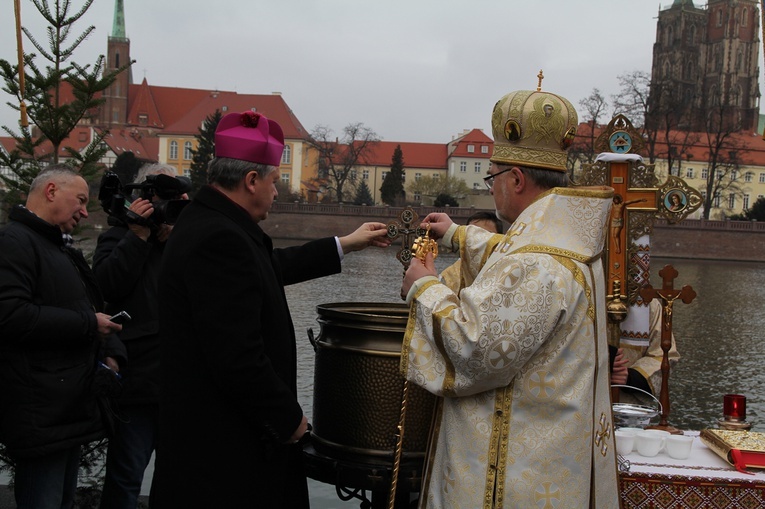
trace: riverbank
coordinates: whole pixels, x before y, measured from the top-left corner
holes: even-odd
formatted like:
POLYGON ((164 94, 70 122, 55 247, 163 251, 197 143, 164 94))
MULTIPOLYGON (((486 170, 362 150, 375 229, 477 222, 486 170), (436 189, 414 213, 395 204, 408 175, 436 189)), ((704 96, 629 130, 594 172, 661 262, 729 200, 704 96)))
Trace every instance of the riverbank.
MULTIPOLYGON (((651 236, 651 256, 676 259, 765 262, 765 223, 736 221, 684 220, 677 224, 668 224, 664 219, 656 219, 651 236)), ((273 239, 300 242, 336 235, 343 235, 354 231, 360 224, 371 221, 384 223, 397 222, 402 209, 398 207, 280 203, 275 203, 267 219, 259 224, 273 239)), ((93 252, 98 235, 108 228, 105 214, 99 210, 91 213, 89 218, 83 222, 83 230, 74 237, 86 255, 93 252)), ((456 222, 464 224, 469 216, 482 209, 463 207, 449 208, 419 207, 414 209, 417 215, 416 224, 430 212, 445 212, 456 222)))
MULTIPOLYGON (((651 240, 651 255, 656 257, 707 260, 765 262, 765 223, 733 221, 685 220, 673 225, 660 218, 654 224, 651 240)), ((363 222, 374 221, 386 223, 398 221, 402 208, 373 206, 275 203, 267 220, 261 223, 261 227, 273 238, 278 239, 302 241, 351 232, 363 222)), ((445 212, 456 222, 464 224, 469 216, 480 209, 458 207, 452 208, 419 207, 414 209, 418 217, 416 224, 430 212, 445 212)))

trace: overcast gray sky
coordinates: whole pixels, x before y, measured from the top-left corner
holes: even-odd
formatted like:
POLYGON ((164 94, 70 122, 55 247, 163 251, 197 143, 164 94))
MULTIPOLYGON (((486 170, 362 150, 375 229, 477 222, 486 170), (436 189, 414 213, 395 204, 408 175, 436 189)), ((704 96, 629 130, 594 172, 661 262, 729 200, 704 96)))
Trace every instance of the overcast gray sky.
MULTIPOLYGON (((267 94, 278 90, 307 129, 326 124, 339 135, 348 123, 362 122, 388 141, 447 142, 464 129, 481 128, 491 137, 490 115, 494 103, 508 91, 536 88, 538 70, 544 69, 544 89, 567 97, 584 116, 578 103, 596 87, 608 98, 618 91, 618 75, 637 70, 650 71, 659 3, 645 0, 506 0, 502 1, 468 0, 187 0, 180 2, 161 0, 125 0, 126 35, 130 38, 134 83, 146 77, 150 85, 228 90, 249 94, 267 94)), ((106 41, 112 27, 115 0, 96 0, 80 24, 78 33, 91 24, 97 28, 73 58, 79 64, 90 63, 106 51, 106 41)), ((3 1, 0 16, 0 58, 16 62, 12 1, 3 1)), ((22 0, 22 24, 44 39, 44 21, 29 0, 22 0)), ((10 97, 1 92, 0 125, 17 126, 16 114, 5 104, 10 97)), ((672 4, 670 0, 662 0, 662 9, 672 4)), ((25 39, 25 51, 34 50, 25 39)), ((71 0, 79 8, 83 0, 71 0)))

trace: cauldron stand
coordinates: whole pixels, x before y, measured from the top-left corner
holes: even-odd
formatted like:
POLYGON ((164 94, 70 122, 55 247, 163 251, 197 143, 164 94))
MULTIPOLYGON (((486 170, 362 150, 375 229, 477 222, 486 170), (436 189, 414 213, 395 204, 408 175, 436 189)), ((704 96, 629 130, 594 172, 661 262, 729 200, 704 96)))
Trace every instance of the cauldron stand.
MULTIPOLYGON (((392 460, 373 460, 360 462, 330 457, 319 452, 309 443, 304 448, 304 462, 307 476, 317 481, 335 486, 338 498, 346 502, 354 498, 359 500, 361 509, 388 509, 392 472, 392 460)), ((400 466, 395 503, 395 509, 416 508, 417 500, 412 501, 412 496, 420 491, 422 460, 403 460, 400 466)))

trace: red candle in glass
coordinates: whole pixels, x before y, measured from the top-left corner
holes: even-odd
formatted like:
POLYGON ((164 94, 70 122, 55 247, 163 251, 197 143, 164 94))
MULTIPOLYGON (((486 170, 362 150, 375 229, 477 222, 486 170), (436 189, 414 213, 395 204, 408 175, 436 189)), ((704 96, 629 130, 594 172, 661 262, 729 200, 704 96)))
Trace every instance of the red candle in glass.
POLYGON ((746 398, 744 395, 732 394, 724 395, 724 417, 727 419, 738 420, 745 421, 746 413, 746 398))

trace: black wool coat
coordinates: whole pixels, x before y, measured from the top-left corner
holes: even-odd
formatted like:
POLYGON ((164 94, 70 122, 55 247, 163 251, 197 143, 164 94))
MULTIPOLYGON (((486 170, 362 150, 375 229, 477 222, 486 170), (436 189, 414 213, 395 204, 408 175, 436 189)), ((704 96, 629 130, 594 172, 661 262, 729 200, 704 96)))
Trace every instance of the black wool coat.
POLYGON ((297 400, 295 333, 282 286, 340 272, 340 257, 333 237, 285 249, 273 249, 271 240, 243 209, 214 189, 204 186, 182 213, 166 246, 159 278, 161 354, 161 383, 159 441, 152 497, 153 509, 184 507, 189 508, 230 507, 297 508, 309 506, 300 445, 284 445, 300 424, 303 413, 297 400))
POLYGON ((91 386, 98 356, 107 354, 124 363, 125 349, 114 335, 103 344, 98 338, 96 312, 101 310, 103 302, 96 280, 81 253, 64 245, 60 228, 44 221, 23 207, 17 207, 11 210, 9 223, 0 233, 0 439, 12 456, 19 458, 39 457, 101 438, 104 434, 100 412, 91 386))

